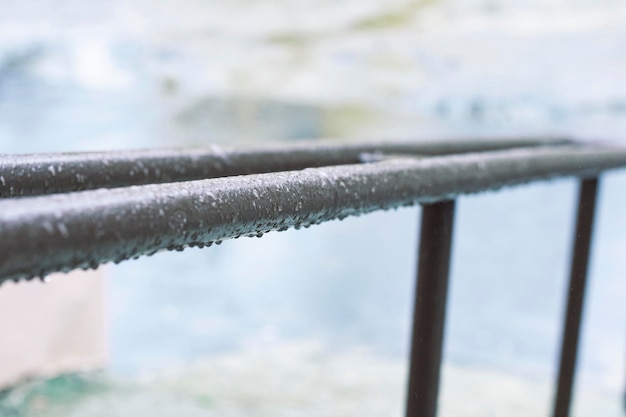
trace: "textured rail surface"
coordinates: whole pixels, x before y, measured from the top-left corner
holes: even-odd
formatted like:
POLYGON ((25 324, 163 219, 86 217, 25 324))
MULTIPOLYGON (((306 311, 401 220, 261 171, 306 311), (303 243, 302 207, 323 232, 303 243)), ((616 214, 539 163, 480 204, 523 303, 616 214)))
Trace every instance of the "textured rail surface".
POLYGON ((0 201, 0 281, 26 279, 76 268, 92 268, 109 261, 117 262, 166 249, 182 250, 185 246, 202 246, 241 236, 257 236, 270 231, 311 225, 334 219, 397 207, 452 198, 460 194, 473 193, 518 184, 564 176, 594 177, 604 170, 626 166, 626 149, 591 146, 553 146, 484 152, 416 159, 410 158, 388 159, 377 162, 305 169, 298 171, 245 175, 174 183, 155 184, 42 196, 4 199, 0 201))
POLYGON ((367 153, 437 155, 483 151, 554 144, 566 144, 567 140, 558 138, 494 139, 421 142, 395 142, 360 144, 323 143, 283 145, 253 149, 247 148, 230 148, 214 146, 208 149, 182 150, 148 150, 125 152, 73 153, 57 154, 0 155, 0 197, 12 197, 59 193, 101 188, 113 188, 134 185, 188 181, 237 175, 295 170, 307 168, 359 163, 361 155, 367 153))

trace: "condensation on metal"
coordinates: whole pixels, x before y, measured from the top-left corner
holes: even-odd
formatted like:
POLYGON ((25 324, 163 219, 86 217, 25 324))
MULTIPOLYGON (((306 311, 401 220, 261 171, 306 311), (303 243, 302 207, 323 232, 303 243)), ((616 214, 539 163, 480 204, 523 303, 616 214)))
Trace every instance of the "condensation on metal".
POLYGON ((402 142, 359 144, 323 143, 279 145, 254 149, 225 148, 214 146, 207 149, 183 150, 148 150, 125 152, 79 153, 20 155, 0 155, 0 197, 15 197, 78 191, 101 188, 114 188, 123 186, 186 181, 229 176, 294 170, 315 167, 359 163, 361 154, 376 154, 387 153, 436 155, 494 150, 517 147, 567 143, 565 139, 546 138, 542 139, 497 139, 418 142, 402 142))
POLYGON ((224 239, 259 235, 274 230, 304 227, 330 220, 389 208, 448 199, 463 193, 471 193, 560 176, 595 177, 603 170, 626 166, 626 149, 572 146, 530 148, 409 160, 404 159, 275 173, 220 178, 177 183, 157 184, 4 200, 0 201, 0 280, 25 279, 77 268, 93 268, 104 262, 117 262, 166 249, 182 250, 185 246, 204 246, 224 239))

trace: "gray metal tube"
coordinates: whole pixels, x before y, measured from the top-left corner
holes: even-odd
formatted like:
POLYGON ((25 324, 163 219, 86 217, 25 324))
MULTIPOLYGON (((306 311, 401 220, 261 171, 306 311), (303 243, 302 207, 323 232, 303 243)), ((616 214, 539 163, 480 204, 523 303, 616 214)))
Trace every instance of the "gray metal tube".
POLYGON ((568 288, 567 304, 561 346, 561 355, 553 415, 555 417, 567 417, 570 413, 571 402, 579 343, 581 322, 587 277, 590 250, 592 239, 594 214, 596 205, 598 182, 597 178, 583 180, 580 185, 577 220, 573 244, 570 277, 568 288))
POLYGON ((406 205, 437 202, 459 195, 563 176, 594 177, 606 169, 626 166, 626 150, 622 148, 574 147, 531 148, 410 160, 402 159, 355 165, 306 169, 298 171, 230 177, 177 183, 157 184, 5 200, 0 201, 0 280, 28 278, 81 267, 95 267, 104 262, 124 260, 164 249, 181 249, 186 246, 202 245, 219 240, 318 223, 338 218, 406 205))
POLYGON ((237 175, 295 170, 314 167, 359 163, 363 153, 392 153, 434 155, 483 151, 521 147, 570 143, 566 140, 545 138, 525 139, 496 139, 414 142, 350 143, 329 143, 319 142, 304 144, 285 144, 255 148, 233 148, 214 146, 203 149, 172 149, 105 152, 20 155, 0 155, 0 197, 12 197, 59 193, 101 188, 109 188, 156 183, 178 182, 237 175))
POLYGON ((455 201, 445 201, 437 203, 424 205, 422 213, 413 323, 407 401, 406 417, 436 417, 437 408, 444 330, 453 229, 455 201))

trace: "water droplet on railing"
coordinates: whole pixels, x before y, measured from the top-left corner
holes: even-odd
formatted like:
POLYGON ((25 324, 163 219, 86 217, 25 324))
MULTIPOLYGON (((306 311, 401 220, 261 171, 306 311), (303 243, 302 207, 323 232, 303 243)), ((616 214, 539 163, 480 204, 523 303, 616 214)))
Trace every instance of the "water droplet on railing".
POLYGON ((64 223, 59 223, 58 225, 57 223, 57 228, 62 237, 67 238, 69 235, 68 229, 64 223))

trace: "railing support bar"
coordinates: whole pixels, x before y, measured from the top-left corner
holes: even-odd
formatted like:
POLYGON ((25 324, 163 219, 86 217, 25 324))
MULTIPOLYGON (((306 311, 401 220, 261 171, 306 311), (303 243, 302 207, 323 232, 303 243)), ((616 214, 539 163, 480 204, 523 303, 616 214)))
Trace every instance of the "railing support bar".
POLYGON ((557 390, 554 405, 554 417, 568 417, 570 410, 579 339, 580 327, 587 276, 590 249, 592 237, 593 221, 597 194, 598 178, 583 179, 580 184, 576 233, 574 237, 567 305, 563 332, 557 390))
POLYGON ((406 417, 434 417, 436 414, 443 341, 445 315, 455 204, 454 200, 424 205, 422 212, 416 287, 413 322, 406 417))

